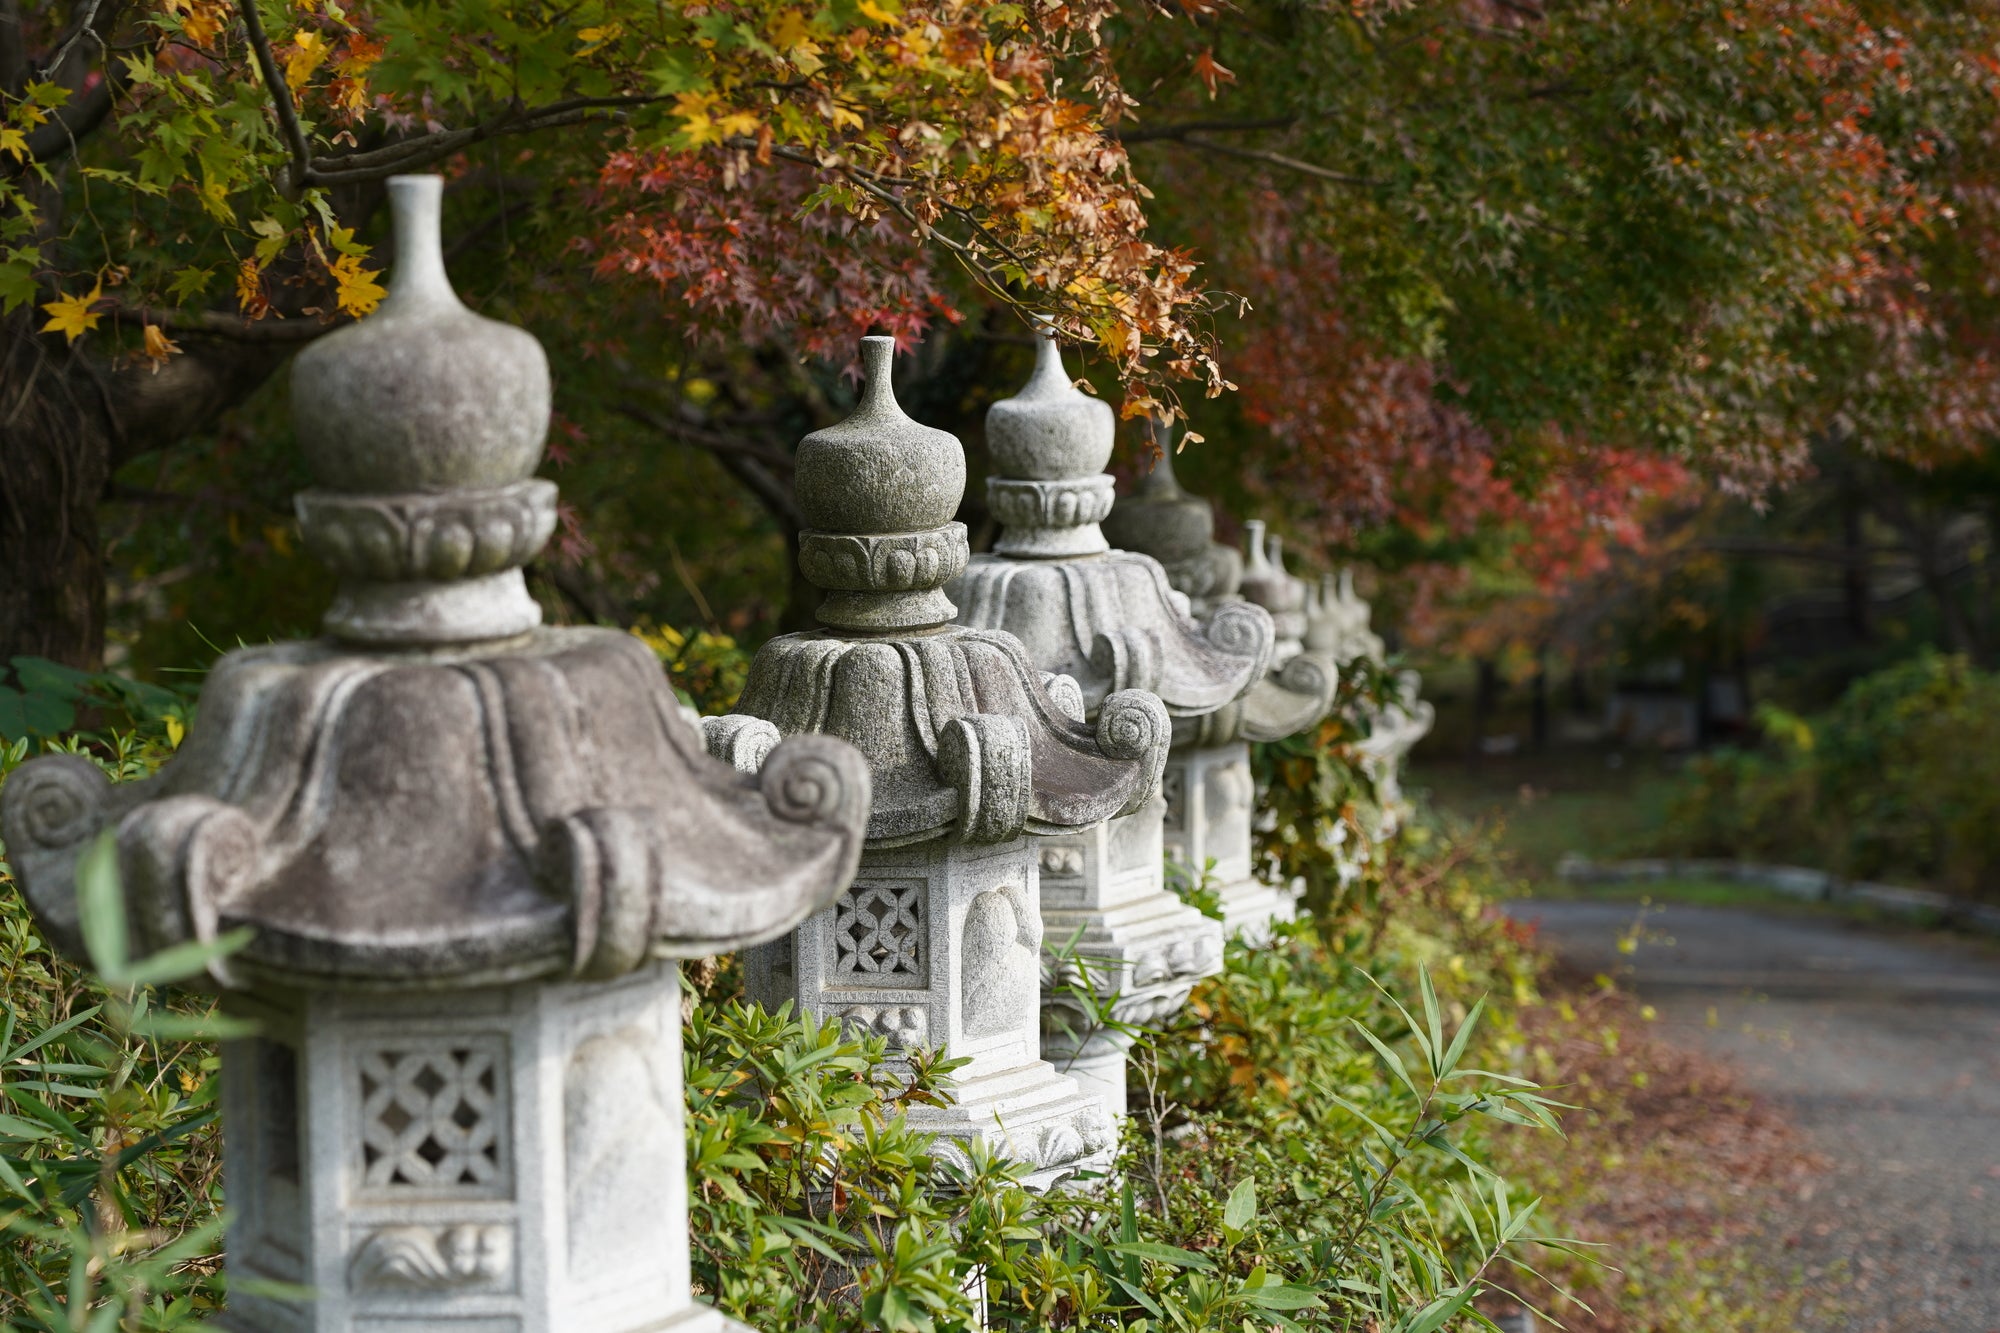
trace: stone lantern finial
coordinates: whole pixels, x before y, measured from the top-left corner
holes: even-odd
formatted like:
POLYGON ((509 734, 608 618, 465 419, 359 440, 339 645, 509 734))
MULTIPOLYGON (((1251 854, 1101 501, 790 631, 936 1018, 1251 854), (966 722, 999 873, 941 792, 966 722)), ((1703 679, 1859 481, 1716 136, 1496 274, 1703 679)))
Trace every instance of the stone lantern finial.
POLYGON ((294 410, 320 487, 299 497, 308 541, 344 578, 323 640, 247 647, 225 655, 205 680, 195 723, 173 758, 152 778, 115 784, 84 758, 58 754, 23 764, 0 790, 0 826, 17 881, 47 936, 72 956, 82 953, 75 863, 102 832, 113 837, 132 939, 149 952, 246 927, 249 944, 209 966, 233 1013, 256 1020, 257 1034, 225 1045, 223 1101, 231 1276, 313 1291, 301 1304, 242 1280, 218 1325, 251 1333, 370 1333, 392 1327, 439 1333, 718 1333, 735 1326, 693 1299, 689 1276, 677 962, 779 937, 840 892, 855 872, 870 803, 869 769, 852 747, 815 735, 772 747, 755 781, 710 758, 649 649, 625 632, 539 627, 519 569, 547 538, 555 487, 531 478, 549 413, 546 364, 532 336, 467 312, 443 281, 435 178, 393 178, 399 272, 380 312, 316 344, 295 369, 294 410))
POLYGON ((1037 361, 1029 381, 1016 396, 993 403, 987 416, 987 442, 995 473, 988 480, 988 506, 1004 528, 994 550, 1002 556, 1040 558, 1099 554, 1110 548, 1098 524, 1110 512, 1115 496, 1113 479, 1103 472, 1114 448, 1115 420, 1111 406, 1078 390, 1063 368, 1060 350, 1053 336, 1044 333, 1036 338, 1037 361))
POLYGON ((388 186, 399 243, 389 293, 374 315, 310 344, 293 363, 292 390, 298 440, 319 487, 299 494, 296 506, 307 549, 342 578, 324 624, 330 635, 360 643, 416 647, 501 639, 531 631, 541 619, 520 570, 546 544, 556 525, 556 485, 535 478, 550 418, 550 379, 545 353, 530 333, 473 313, 460 302, 445 273, 441 237, 441 178, 392 177, 388 186))
POLYGON ((940 589, 965 566, 969 551, 964 524, 952 521, 966 484, 963 449, 953 435, 912 421, 896 401, 891 376, 896 339, 872 335, 861 340, 865 378, 861 400, 849 418, 806 436, 798 448, 794 476, 794 493, 808 528, 800 538, 800 566, 809 581, 828 592, 817 613, 821 623, 835 629, 887 632, 923 629, 951 622, 956 610, 940 589))
POLYGON ((1267 534, 1265 522, 1253 519, 1245 522, 1246 564, 1241 586, 1243 597, 1269 611, 1277 627, 1277 645, 1273 662, 1281 665, 1302 650, 1306 624, 1306 584, 1286 571, 1283 561, 1282 539, 1276 534, 1267 534))
POLYGON ((1214 542, 1214 518, 1211 504, 1185 491, 1174 473, 1173 425, 1162 417, 1151 418, 1149 428, 1158 457, 1151 471, 1139 479, 1129 494, 1116 502, 1101 526, 1108 540, 1118 548, 1152 556, 1162 564, 1172 586, 1190 598, 1193 609, 1199 613, 1236 595, 1242 575, 1242 558, 1233 548, 1214 542))
POLYGON ((983 1139, 1032 1167, 1030 1182, 1047 1184, 1106 1160, 1117 1136, 1100 1103, 1042 1057, 1037 1030, 1043 928, 1037 836, 1081 833, 1153 802, 1172 726, 1158 698, 1137 689, 1100 692, 1090 721, 1077 681, 1039 669, 1014 635, 955 624, 943 585, 967 566, 966 529, 950 520, 965 487, 964 457, 956 438, 908 420, 889 388, 893 339, 864 340, 868 381, 855 414, 801 443, 795 484, 809 529, 800 535, 800 568, 830 594, 819 612, 823 630, 772 638, 755 655, 737 713, 703 722, 712 752, 754 772, 777 739, 820 733, 852 741, 870 761, 874 799, 860 871, 852 888, 787 938, 751 952, 745 970, 753 995, 885 1036, 898 1049, 940 1046, 969 1059, 953 1106, 911 1108, 910 1123, 945 1136, 944 1155, 964 1154, 951 1140, 983 1139))

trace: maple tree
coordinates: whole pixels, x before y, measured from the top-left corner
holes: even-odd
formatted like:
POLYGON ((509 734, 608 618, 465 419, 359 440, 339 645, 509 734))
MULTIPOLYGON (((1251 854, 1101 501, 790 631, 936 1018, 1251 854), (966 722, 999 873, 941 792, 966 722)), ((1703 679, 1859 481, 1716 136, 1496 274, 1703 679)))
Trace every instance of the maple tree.
POLYGON ((1490 622, 1455 614, 1458 629, 1536 635, 1571 587, 1600 578, 1620 549, 1644 543, 1648 516, 1699 486, 1755 497, 1811 473, 1814 442, 1868 420, 1872 450, 1983 449, 1992 432, 1990 360, 1980 318, 1943 317, 1930 296, 1966 283, 1942 279, 1930 254, 1963 250, 1974 205, 1952 178, 1990 192, 1995 19, 1965 6, 1800 0, 1674 3, 1617 0, 1465 0, 1357 11, 1249 4, 1121 44, 1126 85, 1155 90, 1122 136, 1156 194, 1155 227, 1201 252, 1212 284, 1247 294, 1255 310, 1230 337, 1238 400, 1196 410, 1196 422, 1234 456, 1186 469, 1211 489, 1281 514, 1329 560, 1360 557, 1407 574, 1401 594, 1418 608, 1509 606, 1490 622))
MULTIPOLYGON (((316 3, 79 0, 25 12, 8 2, 0 39, 0 387, 19 449, 9 450, 3 484, 35 516, 0 534, 0 563, 25 573, 0 600, 0 648, 88 661, 97 653, 103 613, 94 509, 113 468, 184 436, 259 385, 293 347, 380 301, 379 267, 364 241, 387 176, 443 164, 460 173, 498 144, 538 144, 487 167, 549 203, 605 161, 642 163, 633 184, 680 172, 684 187, 721 191, 737 220, 764 207, 767 235, 804 209, 846 219, 863 239, 889 225, 943 255, 989 300, 1031 307, 1105 350, 1128 383, 1131 411, 1153 410, 1176 378, 1222 387, 1190 260, 1147 241, 1139 187, 1105 125, 1128 104, 1099 40, 1107 3, 1003 5, 856 0, 823 6, 772 0, 676 4, 316 3), (724 190, 754 175, 773 183, 763 195, 724 190)), ((851 299, 866 244, 828 295, 851 299)), ((807 223, 803 236, 834 235, 831 224, 807 223)), ((769 249, 719 259, 755 265, 769 249)))
MULTIPOLYGON (((1834 422, 1884 456, 1930 459, 1980 446, 1993 423, 1989 304, 1993 20, 1944 2, 1857 5, 1840 0, 1433 0, 1325 5, 846 3, 349 5, 163 0, 26 15, 0 64, 0 408, 32 444, 5 459, 8 492, 54 498, 0 537, 0 565, 38 571, 0 595, 0 640, 74 658, 95 651, 96 505, 113 467, 188 438, 263 382, 297 344, 379 300, 381 260, 368 249, 382 177, 432 165, 451 174, 455 267, 475 301, 542 333, 559 365, 557 462, 571 506, 545 575, 586 619, 665 613, 664 586, 720 625, 704 586, 758 608, 743 628, 781 617, 729 564, 783 581, 768 535, 796 536, 786 469, 798 436, 840 414, 854 334, 880 328, 921 346, 904 389, 919 413, 964 435, 977 465, 982 405, 1007 387, 1025 332, 1004 311, 1033 307, 1097 350, 1090 372, 1135 415, 1191 384, 1190 479, 1227 502, 1267 506, 1326 557, 1412 571, 1412 595, 1442 608, 1507 590, 1553 604, 1563 586, 1602 576, 1662 501, 1712 483, 1753 495, 1797 476, 1834 422), (713 557, 693 543, 705 522, 728 534, 713 557)), ((283 521, 281 506, 241 518, 252 535, 283 521)))

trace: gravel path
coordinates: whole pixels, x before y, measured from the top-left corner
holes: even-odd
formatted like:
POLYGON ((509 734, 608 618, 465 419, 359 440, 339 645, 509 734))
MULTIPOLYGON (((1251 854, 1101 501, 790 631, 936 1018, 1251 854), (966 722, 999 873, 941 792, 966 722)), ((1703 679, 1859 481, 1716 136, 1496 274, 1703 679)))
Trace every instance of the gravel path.
POLYGON ((1794 1118, 1832 1167, 1770 1242, 1773 1265, 1812 1276, 1846 1265, 1845 1322, 1813 1333, 2000 1333, 2000 949, 1816 915, 1677 905, 1653 906, 1637 953, 1622 955, 1616 945, 1639 911, 1629 902, 1530 900, 1507 906, 1585 975, 1615 974, 1659 1011, 1662 1037, 1734 1062, 1746 1080, 1794 1118))

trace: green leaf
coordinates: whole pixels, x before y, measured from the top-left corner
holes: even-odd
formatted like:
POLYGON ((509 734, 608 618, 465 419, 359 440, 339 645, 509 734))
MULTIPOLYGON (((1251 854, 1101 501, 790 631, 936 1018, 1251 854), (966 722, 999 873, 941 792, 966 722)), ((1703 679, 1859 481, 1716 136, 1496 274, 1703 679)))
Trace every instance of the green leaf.
POLYGON ((106 979, 120 985, 135 987, 157 985, 183 980, 203 974, 210 964, 246 946, 254 933, 248 928, 239 928, 212 941, 190 940, 169 947, 131 964, 116 975, 106 974, 106 979))
POLYGON ((36 1035, 18 1047, 6 1053, 4 1059, 7 1064, 15 1063, 55 1039, 65 1034, 94 1017, 101 1011, 102 1005, 94 1005, 84 1010, 76 1013, 36 1035))
POLYGON ((1235 1186, 1226 1203, 1223 1216, 1223 1227, 1240 1235, 1247 1230, 1256 1215, 1257 1205, 1254 1179, 1246 1177, 1235 1186))
POLYGON ((6 313, 33 301, 38 292, 34 279, 36 264, 35 260, 10 257, 0 264, 0 313, 6 313))
POLYGON ((663 95, 673 95, 693 91, 703 87, 705 82, 696 71, 695 57, 691 53, 671 52, 647 73, 656 93, 663 95))
POLYGON ((206 293, 213 272, 211 268, 183 267, 175 272, 168 288, 170 294, 178 303, 185 304, 198 300, 206 293))
POLYGON ((1205 1256, 1179 1247, 1153 1242, 1136 1241, 1118 1243, 1109 1247, 1113 1252, 1165 1264, 1175 1268, 1190 1268, 1205 1271, 1213 1271, 1215 1263, 1205 1256))
POLYGON ((1414 1097, 1422 1098, 1403 1062, 1388 1045, 1378 1038, 1356 1019, 1350 1019, 1350 1023, 1378 1053, 1391 1070, 1414 1097))
POLYGON ((78 861, 76 872, 76 893, 81 934, 94 968, 107 979, 124 973, 129 960, 128 926, 118 863, 115 830, 107 828, 94 840, 78 861))
POLYGON ((1405 1328, 1404 1333, 1434 1333, 1462 1309, 1475 1295, 1478 1288, 1469 1284, 1450 1297, 1442 1298, 1428 1306, 1405 1328))
POLYGON ((1264 1309, 1279 1310, 1292 1310, 1324 1308, 1320 1296, 1309 1288, 1293 1284, 1260 1287, 1243 1293, 1243 1298, 1249 1303, 1264 1309))
POLYGON ((1485 1008, 1485 1000, 1483 996, 1473 1007, 1459 1028, 1441 1062, 1441 1074, 1447 1076, 1453 1071, 1464 1052, 1485 1008))

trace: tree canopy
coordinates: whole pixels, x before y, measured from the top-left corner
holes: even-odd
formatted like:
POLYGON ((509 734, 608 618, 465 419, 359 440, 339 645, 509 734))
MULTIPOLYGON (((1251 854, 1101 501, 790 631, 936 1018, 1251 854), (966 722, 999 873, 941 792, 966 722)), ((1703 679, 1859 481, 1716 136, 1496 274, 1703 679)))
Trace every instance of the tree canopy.
POLYGON ((1021 368, 1025 330, 1007 312, 1040 313, 1095 350, 1089 373, 1134 416, 1188 404, 1187 475, 1226 502, 1273 509, 1324 555, 1428 572, 1430 587, 1545 588, 1588 575, 1640 537, 1648 505, 1715 485, 1754 496, 1801 474, 1828 433, 1917 462, 1984 449, 1993 421, 1988 345, 1995 19, 1966 6, 1804 0, 1328 0, 1324 3, 783 3, 546 5, 82 0, 33 8, 0 0, 0 403, 13 435, 0 478, 14 504, 0 559, 24 576, 0 597, 0 646, 88 662, 102 644, 106 514, 140 584, 183 566, 217 578, 216 532, 257 546, 298 478, 265 382, 294 347, 381 299, 380 181, 429 168, 450 176, 455 271, 472 300, 540 332, 557 359, 559 428, 552 460, 572 500, 543 584, 571 615, 712 619, 717 600, 750 605, 750 626, 781 621, 786 601, 729 572, 781 585, 792 443, 840 412, 855 336, 880 328, 918 347, 908 396, 980 453, 979 413, 1021 368), (185 521, 220 505, 228 525, 185 521))

